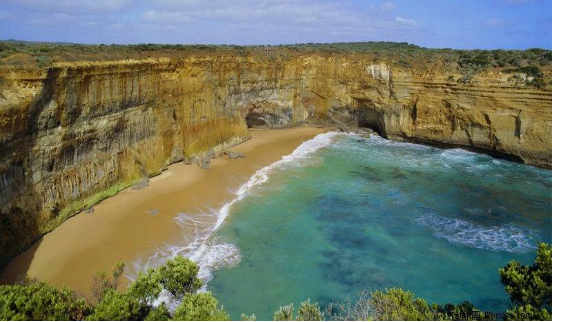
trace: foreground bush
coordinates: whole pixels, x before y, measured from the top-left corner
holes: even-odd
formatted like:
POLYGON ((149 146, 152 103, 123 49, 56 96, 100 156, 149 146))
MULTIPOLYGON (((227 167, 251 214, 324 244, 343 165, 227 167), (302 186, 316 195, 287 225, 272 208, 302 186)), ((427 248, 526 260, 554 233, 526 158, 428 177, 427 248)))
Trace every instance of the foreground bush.
POLYGON ((295 318, 293 316, 293 304, 286 306, 280 307, 279 311, 275 312, 273 320, 276 321, 320 321, 324 320, 324 314, 321 310, 317 303, 311 303, 309 299, 308 301, 302 302, 300 307, 295 318))
POLYGON ((331 303, 326 310, 326 314, 331 320, 350 321, 413 321, 436 320, 487 320, 487 316, 482 312, 475 308, 471 303, 467 302, 458 305, 450 304, 443 305, 435 304, 430 304, 422 298, 415 298, 413 293, 396 288, 392 288, 385 291, 377 291, 372 293, 366 292, 361 292, 354 301, 348 301, 337 303, 331 303))
POLYGON ((515 320, 519 320, 523 317, 527 317, 531 320, 551 320, 552 304, 552 247, 546 244, 540 244, 534 265, 528 266, 524 266, 515 261, 511 261, 504 268, 500 269, 501 280, 504 285, 506 290, 510 297, 512 308, 507 311, 508 319, 515 320))
POLYGON ((43 282, 27 279, 20 285, 10 286, 4 285, 0 286, 0 320, 160 320, 226 320, 230 318, 223 309, 218 307, 218 301, 208 293, 194 294, 202 285, 201 281, 197 278, 198 268, 196 264, 182 257, 176 257, 157 269, 150 269, 140 274, 137 279, 123 293, 117 290, 118 282, 123 272, 123 264, 119 264, 109 277, 104 273, 98 274, 95 278, 91 301, 80 299, 69 289, 65 287, 59 290, 43 282), (158 298, 163 292, 179 303, 175 312, 171 312, 164 304, 156 305, 158 298))
POLYGON ((85 299, 77 299, 71 290, 65 287, 59 290, 43 282, 39 282, 35 280, 27 279, 20 285, 11 286, 5 285, 0 286, 0 320, 82 320, 89 311, 85 299))

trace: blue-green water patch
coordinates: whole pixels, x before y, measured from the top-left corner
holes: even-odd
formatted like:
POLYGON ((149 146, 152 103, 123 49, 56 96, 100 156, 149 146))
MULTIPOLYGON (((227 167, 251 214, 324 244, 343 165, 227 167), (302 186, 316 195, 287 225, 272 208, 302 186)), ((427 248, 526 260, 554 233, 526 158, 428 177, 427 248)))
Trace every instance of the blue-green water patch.
POLYGON ((220 301, 233 318, 253 313, 260 319, 270 319, 280 305, 296 304, 309 298, 325 307, 330 301, 342 301, 360 291, 399 287, 409 290, 431 302, 460 302, 468 300, 484 310, 503 311, 508 307, 507 298, 499 279, 498 270, 513 258, 527 264, 532 263, 537 242, 551 242, 551 172, 458 149, 446 150, 420 145, 393 142, 375 137, 365 140, 353 135, 332 135, 312 140, 331 140, 331 144, 298 156, 269 170, 267 177, 247 191, 228 207, 229 216, 214 236, 215 245, 236 245, 237 260, 215 271, 208 287, 220 301))

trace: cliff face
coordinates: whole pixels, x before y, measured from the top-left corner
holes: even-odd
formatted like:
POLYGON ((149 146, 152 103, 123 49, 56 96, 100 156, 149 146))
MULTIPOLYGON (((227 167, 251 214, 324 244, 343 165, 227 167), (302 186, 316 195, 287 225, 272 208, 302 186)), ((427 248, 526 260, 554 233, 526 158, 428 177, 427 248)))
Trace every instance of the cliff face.
POLYGON ((493 70, 477 74, 468 85, 457 82, 459 75, 434 68, 392 66, 369 55, 311 55, 271 58, 265 55, 196 56, 178 59, 163 58, 132 61, 57 63, 49 69, 2 67, 0 74, 0 266, 70 216, 146 176, 158 174, 169 164, 217 146, 238 143, 247 135, 247 126, 282 128, 306 124, 319 125, 343 124, 370 127, 385 137, 429 143, 472 147, 511 157, 529 164, 545 167, 551 167, 551 89, 540 90, 522 85, 527 75, 508 74, 493 70))

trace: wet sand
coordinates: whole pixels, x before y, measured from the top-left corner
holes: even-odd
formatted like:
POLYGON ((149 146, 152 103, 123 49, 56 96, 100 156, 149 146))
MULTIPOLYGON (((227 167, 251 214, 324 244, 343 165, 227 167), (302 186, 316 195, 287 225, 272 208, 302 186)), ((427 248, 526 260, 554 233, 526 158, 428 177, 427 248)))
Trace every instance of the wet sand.
POLYGON ((56 286, 66 285, 85 294, 89 294, 93 275, 100 270, 109 271, 119 260, 130 266, 136 259, 151 256, 158 248, 176 241, 193 238, 189 230, 183 230, 175 223, 174 218, 179 212, 195 216, 211 209, 217 209, 234 198, 234 192, 258 170, 275 162, 291 152, 303 142, 327 130, 316 128, 298 128, 281 130, 251 130, 252 139, 228 150, 245 153, 246 158, 231 160, 225 157, 212 160, 210 170, 203 170, 194 165, 174 164, 160 175, 150 179, 150 186, 137 192, 129 188, 95 206, 93 213, 83 212, 69 219, 53 231, 42 238, 31 248, 10 262, 0 276, 0 283, 12 283, 26 274, 48 282, 56 286), (151 210, 158 210, 158 214, 151 214, 151 210))

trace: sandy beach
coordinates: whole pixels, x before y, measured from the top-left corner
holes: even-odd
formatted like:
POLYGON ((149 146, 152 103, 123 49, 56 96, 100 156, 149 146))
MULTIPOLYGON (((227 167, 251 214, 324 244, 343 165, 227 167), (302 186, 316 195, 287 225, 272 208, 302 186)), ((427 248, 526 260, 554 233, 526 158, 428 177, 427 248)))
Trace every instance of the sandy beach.
POLYGON ((246 158, 232 160, 225 157, 213 159, 210 170, 203 170, 195 165, 173 164, 161 175, 151 178, 149 187, 136 191, 129 188, 95 206, 92 213, 83 212, 68 220, 59 227, 39 240, 34 246, 10 262, 0 276, 0 283, 12 283, 22 276, 27 275, 46 281, 56 286, 66 285, 85 294, 89 294, 93 275, 100 270, 109 271, 118 261, 130 265, 138 258, 151 256, 159 247, 176 241, 193 238, 187 230, 183 230, 173 221, 178 212, 196 216, 211 209, 216 209, 233 199, 235 191, 258 170, 271 164, 289 154, 303 142, 327 130, 316 128, 298 128, 281 130, 251 130, 252 139, 228 150, 245 153, 246 158))

